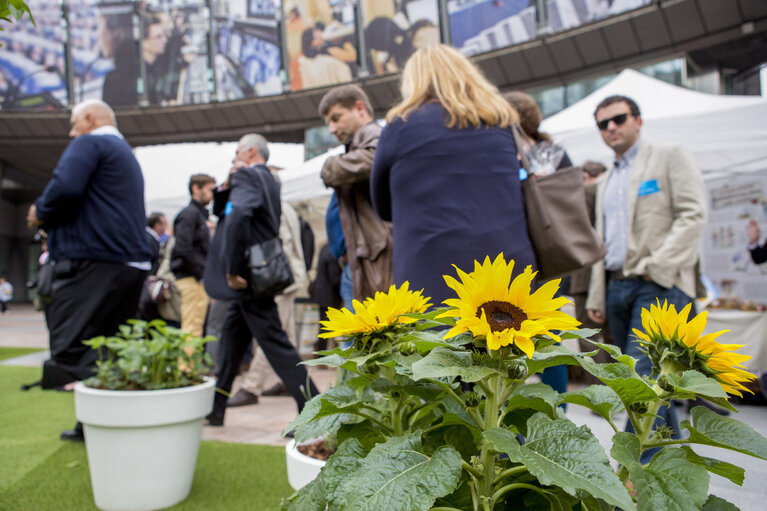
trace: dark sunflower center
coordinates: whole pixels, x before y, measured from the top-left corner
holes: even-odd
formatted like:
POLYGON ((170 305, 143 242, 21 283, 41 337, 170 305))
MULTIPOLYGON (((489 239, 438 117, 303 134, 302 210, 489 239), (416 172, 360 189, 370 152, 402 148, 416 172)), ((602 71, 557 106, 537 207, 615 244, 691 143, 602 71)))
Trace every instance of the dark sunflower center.
POLYGON ((511 328, 518 330, 521 326, 522 322, 527 319, 527 315, 523 310, 508 302, 498 301, 493 300, 483 303, 477 310, 477 318, 481 317, 483 310, 492 331, 500 331, 511 328))

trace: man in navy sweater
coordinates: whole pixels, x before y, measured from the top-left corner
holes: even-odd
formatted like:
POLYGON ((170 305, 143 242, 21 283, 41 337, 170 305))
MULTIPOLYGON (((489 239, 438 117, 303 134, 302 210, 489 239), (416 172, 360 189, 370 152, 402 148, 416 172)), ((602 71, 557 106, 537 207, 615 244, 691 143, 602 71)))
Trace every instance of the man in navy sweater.
MULTIPOLYGON (((151 253, 145 235, 144 183, 140 167, 127 143, 117 129, 114 112, 105 102, 88 99, 72 109, 70 136, 74 139, 65 149, 44 192, 29 209, 27 220, 29 227, 46 229, 51 258, 55 263, 52 301, 49 306, 47 319, 50 336, 51 359, 43 369, 54 367, 59 380, 55 384, 63 386, 90 376, 94 370, 98 352, 82 344, 82 340, 102 335, 114 335, 118 330, 118 326, 136 313, 140 293, 150 265, 151 253)), ((83 440, 82 426, 78 423, 74 430, 64 431, 60 437, 65 440, 83 440)))

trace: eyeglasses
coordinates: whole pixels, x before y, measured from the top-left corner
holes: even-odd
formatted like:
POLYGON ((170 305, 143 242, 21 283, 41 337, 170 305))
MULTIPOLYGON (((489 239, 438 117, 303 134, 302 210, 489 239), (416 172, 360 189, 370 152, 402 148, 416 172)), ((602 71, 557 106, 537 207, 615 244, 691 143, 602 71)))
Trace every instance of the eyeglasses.
POLYGON ((630 113, 623 113, 601 121, 597 121, 597 125, 600 130, 603 131, 607 130, 608 126, 611 121, 615 123, 618 127, 619 126, 625 123, 630 113))

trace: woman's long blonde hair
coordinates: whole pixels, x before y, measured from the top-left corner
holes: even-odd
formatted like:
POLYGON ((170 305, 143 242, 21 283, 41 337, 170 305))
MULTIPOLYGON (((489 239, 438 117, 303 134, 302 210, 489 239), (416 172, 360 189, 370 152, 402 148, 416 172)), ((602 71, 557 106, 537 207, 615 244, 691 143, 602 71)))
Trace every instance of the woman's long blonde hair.
POLYGON ((518 120, 517 114, 509 104, 471 61, 456 50, 446 45, 439 44, 421 48, 410 57, 404 68, 401 79, 401 87, 402 101, 389 110, 386 117, 387 123, 398 117, 406 121, 409 115, 426 102, 437 101, 444 107, 449 116, 448 128, 456 125, 463 130, 470 125, 476 127, 482 123, 491 127, 508 127, 518 120))

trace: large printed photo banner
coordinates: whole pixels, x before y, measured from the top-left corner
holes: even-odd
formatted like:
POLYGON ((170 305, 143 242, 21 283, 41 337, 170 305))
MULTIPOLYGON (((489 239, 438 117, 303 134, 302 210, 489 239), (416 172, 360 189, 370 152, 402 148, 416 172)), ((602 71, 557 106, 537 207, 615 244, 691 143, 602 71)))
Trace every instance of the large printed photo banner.
POLYGON ((439 13, 437 0, 363 0, 364 37, 368 70, 372 74, 394 73, 401 71, 410 55, 419 48, 440 42, 439 13))
POLYGON ((146 88, 148 101, 152 105, 200 104, 209 102, 211 97, 212 83, 208 55, 209 11, 204 0, 177 0, 170 2, 163 0, 147 0, 141 16, 142 29, 141 52, 146 72, 146 88))
MULTIPOLYGON (((452 45, 468 56, 474 55, 524 42, 535 38, 538 34, 538 15, 535 0, 447 0, 452 45)), ((546 0, 547 33, 553 33, 573 28, 650 4, 653 0, 546 0)))
POLYGON ((34 15, 36 25, 26 16, 17 22, 4 24, 0 36, 0 110, 51 110, 65 107, 68 101, 65 76, 65 30, 62 21, 60 0, 30 0, 27 2, 34 15))
POLYGON ((137 29, 134 5, 132 1, 88 0, 69 0, 70 39, 72 50, 74 82, 74 102, 80 102, 87 99, 100 99, 115 107, 135 106, 139 103, 138 83, 139 71, 135 33, 137 29))
POLYGON ((215 51, 215 64, 218 101, 235 100, 254 95, 261 96, 280 94, 283 90, 281 75, 282 63, 278 25, 276 18, 276 8, 273 0, 217 0, 214 4, 214 17, 216 24, 215 51))
POLYGON ((288 56, 291 91, 325 86, 352 81, 358 74, 358 54, 355 18, 355 0, 284 0, 282 6, 286 37, 285 46, 288 56))
POLYGON ((704 232, 702 265, 703 273, 713 284, 719 292, 719 301, 723 306, 732 308, 741 307, 748 301, 767 305, 767 264, 754 265, 749 252, 746 228, 750 221, 755 220, 760 228, 760 243, 764 243, 767 236, 767 171, 736 174, 730 176, 706 181, 709 218, 704 232))

